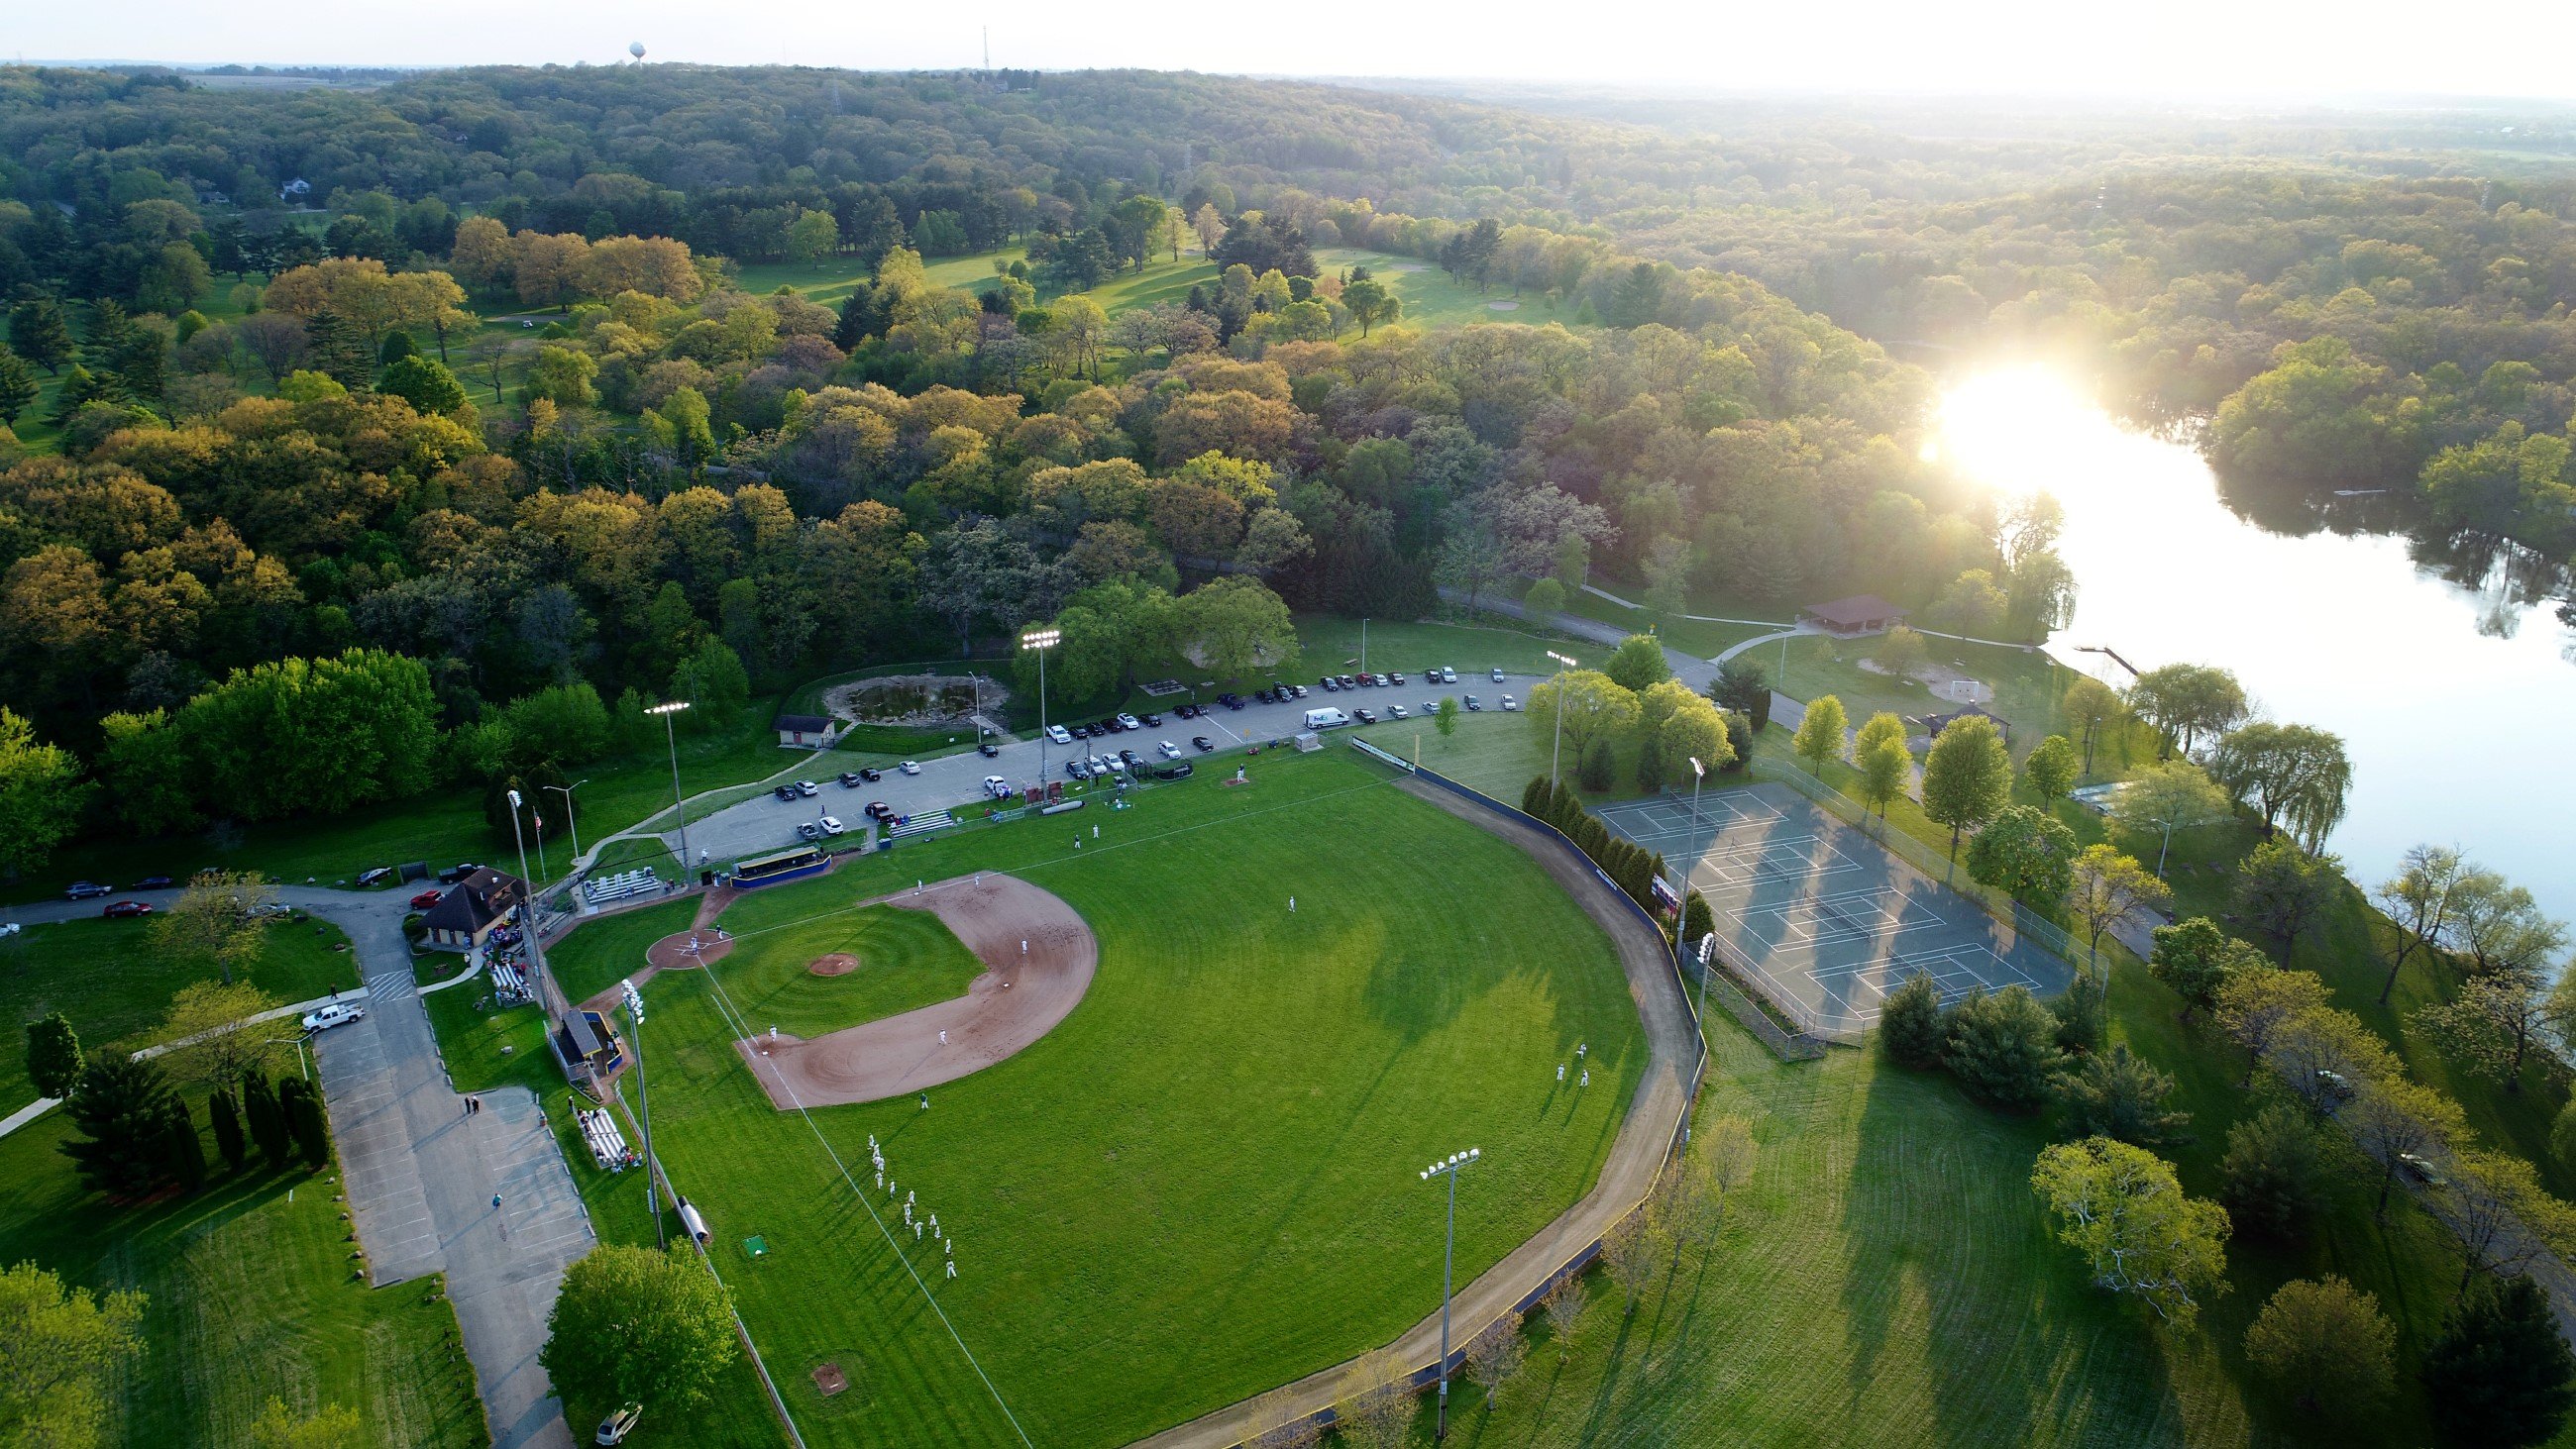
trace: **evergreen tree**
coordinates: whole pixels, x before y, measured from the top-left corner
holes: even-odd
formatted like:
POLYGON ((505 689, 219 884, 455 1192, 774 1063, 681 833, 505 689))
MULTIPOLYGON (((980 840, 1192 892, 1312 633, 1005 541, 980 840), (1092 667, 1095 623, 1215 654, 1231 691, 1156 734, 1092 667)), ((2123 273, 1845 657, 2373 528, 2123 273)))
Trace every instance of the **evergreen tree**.
POLYGON ((2277 1239, 2293 1238, 2305 1221, 2324 1206, 2324 1144, 2309 1114, 2288 1103, 2275 1103, 2229 1129, 2227 1152, 2222 1160, 2220 1197, 2235 1222, 2245 1231, 2277 1239))
POLYGON ((303 1078, 285 1079, 279 1086, 278 1098, 284 1122, 294 1148, 300 1151, 308 1167, 318 1169, 327 1163, 329 1152, 327 1120, 320 1097, 303 1078))
POLYGON ((833 343, 845 353, 855 351, 871 334, 871 313, 872 289, 865 281, 856 285, 841 304, 833 337, 833 343))
POLYGON ((2115 1044, 2107 1054, 2090 1055, 2060 1082, 2061 1099, 2067 1111, 2066 1131, 2073 1137, 2105 1136, 2147 1148, 2185 1140, 2189 1114, 2169 1109, 2166 1104, 2174 1088, 2174 1079, 2131 1053, 2125 1044, 2115 1044))
POLYGON ((1944 1054, 1948 1030, 1937 987, 1929 975, 1917 971, 1884 1000, 1880 1017, 1880 1042, 1891 1057, 1908 1066, 1925 1069, 1939 1064, 1944 1054))
POLYGON ((1615 753, 1607 737, 1595 738, 1586 749, 1579 767, 1578 778, 1584 789, 1598 792, 1609 790, 1615 781, 1615 753))
POLYGON ((192 1193, 203 1187, 207 1177, 207 1166, 200 1137, 193 1118, 184 1100, 172 1096, 163 1123, 163 1145, 167 1155, 170 1174, 183 1193, 192 1193))
POLYGON ((1997 1106, 2013 1110, 2036 1110, 2046 1099, 2062 1058, 2055 1043, 2057 1024, 2052 1014, 2024 987, 2012 986, 1993 994, 1973 993, 1951 1012, 1944 1061, 1970 1092, 1997 1106))
POLYGON ((247 1145, 241 1120, 231 1092, 219 1087, 209 1098, 209 1115, 218 1150, 229 1170, 239 1173, 247 1156, 247 1145))
POLYGON ((0 426, 13 425, 36 400, 39 394, 39 385, 32 369, 25 360, 5 346, 0 346, 0 426))
POLYGON ((387 331, 377 354, 378 367, 387 367, 405 358, 419 356, 419 350, 416 343, 407 331, 397 328, 387 331))
POLYGON ((2426 1353, 2421 1374, 2432 1402, 2433 1416, 2446 1440, 2491 1449, 2514 1449, 2544 1443, 2555 1437, 2576 1399, 2576 1360, 2560 1336, 2546 1298, 2530 1277, 2517 1276, 2483 1283, 2459 1304, 2443 1334, 2426 1353))
POLYGON ((81 1136, 60 1146, 86 1184, 102 1192, 138 1197, 161 1185, 170 1171, 166 1124, 174 1099, 159 1067, 152 1062, 115 1058, 95 1064, 85 1071, 66 1102, 66 1112, 81 1136))
POLYGON ((122 403, 130 400, 121 381, 114 373, 93 373, 84 365, 76 363, 58 389, 54 409, 48 420, 57 426, 67 423, 84 406, 92 402, 122 403))
POLYGON ((128 396, 137 400, 159 398, 166 381, 168 356, 167 337, 156 327, 129 323, 108 355, 107 360, 128 396))
POLYGON ((291 1158, 293 1146, 275 1088, 263 1074, 254 1072, 244 1080, 245 1113, 250 1137, 267 1159, 271 1170, 284 1170, 291 1158))
POLYGON ((45 368, 49 375, 59 375, 62 364, 72 359, 75 352, 74 337, 59 304, 50 298, 39 297, 18 302, 12 306, 9 316, 10 331, 9 342, 14 351, 28 362, 45 368))
POLYGON ((352 391, 364 390, 373 380, 372 358, 361 330, 328 308, 317 311, 305 320, 310 368, 330 377, 352 391))
POLYGON ((84 1069, 83 1050, 71 1022, 57 1011, 25 1027, 27 1072, 40 1096, 59 1099, 68 1096, 84 1069))

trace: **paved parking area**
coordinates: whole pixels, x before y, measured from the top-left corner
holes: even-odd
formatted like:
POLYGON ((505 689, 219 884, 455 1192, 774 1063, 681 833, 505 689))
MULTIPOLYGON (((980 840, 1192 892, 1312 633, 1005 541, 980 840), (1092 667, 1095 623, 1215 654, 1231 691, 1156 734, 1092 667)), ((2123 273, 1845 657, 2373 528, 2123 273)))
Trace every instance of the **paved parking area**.
POLYGON ((1686 795, 1612 806, 1599 812, 1612 831, 1661 854, 1708 899, 1720 948, 1739 972, 1806 1030, 1820 1036, 1851 1039, 1876 1022, 1885 995, 1916 973, 1930 976, 1946 1002, 1976 990, 2021 985, 2043 996, 2064 990, 2073 975, 2065 962, 1999 923, 1968 899, 1912 869, 1869 838, 1783 786, 1759 785, 1702 795, 1695 808, 1686 795))

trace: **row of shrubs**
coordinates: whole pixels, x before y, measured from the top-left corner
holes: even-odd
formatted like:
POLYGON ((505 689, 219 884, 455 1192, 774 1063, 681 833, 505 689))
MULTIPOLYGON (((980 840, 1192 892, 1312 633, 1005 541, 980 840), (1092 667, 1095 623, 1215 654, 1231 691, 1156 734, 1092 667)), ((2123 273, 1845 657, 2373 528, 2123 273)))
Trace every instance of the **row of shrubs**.
MULTIPOLYGON (((190 1194, 207 1184, 209 1167, 194 1114, 155 1062, 119 1057, 90 1064, 72 1084, 64 1108, 79 1135, 61 1146, 86 1185, 120 1199, 141 1199, 170 1188, 190 1194)), ((234 1088, 218 1087, 209 1095, 207 1112, 218 1152, 231 1172, 241 1172, 255 1147, 272 1171, 284 1171, 300 1158, 308 1168, 321 1168, 330 1154, 327 1121, 319 1091, 300 1076, 276 1082, 253 1070, 234 1088)))
POLYGON ((1575 789, 1543 776, 1533 778, 1525 789, 1521 806, 1524 813, 1550 824, 1582 850, 1619 888, 1650 913, 1661 914, 1651 886, 1654 880, 1665 873, 1665 858, 1611 833, 1604 823, 1585 809, 1575 789))

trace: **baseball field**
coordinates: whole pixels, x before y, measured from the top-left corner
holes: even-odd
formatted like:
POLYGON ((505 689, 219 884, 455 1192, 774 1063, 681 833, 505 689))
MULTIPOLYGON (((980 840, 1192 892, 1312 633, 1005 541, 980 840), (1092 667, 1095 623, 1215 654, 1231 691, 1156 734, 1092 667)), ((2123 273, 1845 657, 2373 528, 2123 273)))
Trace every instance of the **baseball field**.
MULTIPOLYGON (((649 981, 646 1050, 657 1149, 677 1187, 706 1215, 716 1262, 808 1443, 1117 1445, 1340 1361, 1405 1330, 1439 1303, 1442 1197, 1417 1179, 1418 1164, 1471 1145, 1484 1155, 1458 1196, 1458 1278, 1462 1285, 1580 1198, 1596 1179, 1649 1053, 1612 941, 1524 853, 1399 790, 1381 773, 1330 752, 1262 755, 1240 787, 1208 774, 1145 792, 1130 810, 1089 809, 921 841, 733 901, 712 924, 732 937, 727 955, 649 981), (935 912, 863 904, 976 872, 1002 873, 1070 907, 1097 942, 1097 967, 1068 1016, 1011 1054, 918 1096, 804 1109, 764 1088, 751 1038, 917 1020, 1009 973, 984 969, 935 912), (826 1396, 814 1373, 829 1364, 848 1386, 826 1396)), ((568 975, 618 970, 583 950, 587 927, 558 948, 568 975)), ((653 935, 641 924, 593 940, 637 956, 653 935)))

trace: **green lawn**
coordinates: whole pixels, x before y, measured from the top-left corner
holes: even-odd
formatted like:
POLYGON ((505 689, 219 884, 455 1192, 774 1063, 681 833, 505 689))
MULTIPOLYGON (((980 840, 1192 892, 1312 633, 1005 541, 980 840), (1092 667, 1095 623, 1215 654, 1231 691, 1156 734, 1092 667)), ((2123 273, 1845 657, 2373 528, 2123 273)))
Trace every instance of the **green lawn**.
POLYGON ((1327 274, 1338 274, 1356 266, 1365 266, 1403 302, 1402 325, 1429 327, 1490 322, 1506 322, 1542 326, 1550 322, 1574 323, 1573 314, 1553 299, 1531 292, 1516 298, 1507 284, 1480 291, 1472 284, 1458 285, 1431 263, 1419 259, 1348 247, 1329 247, 1315 250, 1316 265, 1327 274))
MULTIPOLYGON (((1411 1175, 1431 1155, 1478 1144, 1495 1167, 1460 1204, 1458 1271, 1472 1276, 1576 1198, 1595 1175, 1647 1056, 1632 1004, 1604 936, 1515 849, 1388 787, 1382 773, 1334 753, 1251 760, 1251 785, 1232 789, 1207 778, 1145 793, 1135 811, 1025 822, 907 846, 827 878, 843 900, 976 868, 1013 870, 1070 901, 1101 936, 1101 970, 1084 1003, 1046 1039, 1008 1062, 934 1092, 928 1112, 908 1101, 780 1115, 736 1057, 709 984, 741 981, 732 967, 660 975, 648 987, 657 1148, 712 1225, 727 1273, 811 1444, 987 1443, 1013 1439, 999 1409, 813 1135, 856 1163, 875 1133, 899 1182, 956 1234, 960 1279, 932 1278, 940 1306, 1033 1439, 1047 1444, 1117 1444, 1383 1342, 1436 1302, 1440 1201, 1411 1175), (1556 1084, 1551 1066, 1588 1040, 1596 1083, 1579 1094, 1556 1084), (851 1372, 852 1390, 825 1402, 806 1375, 827 1358, 851 1372), (750 1264, 737 1245, 763 1234, 771 1255, 750 1264)), ((901 1251, 931 1275, 938 1260, 905 1236, 901 1251)))
MULTIPOLYGON (((1566 612, 1638 632, 1654 632, 1670 646, 1702 658, 1712 658, 1741 641, 1773 631, 1772 626, 1759 623, 1722 623, 1667 614, 1639 607, 1626 607, 1590 593, 1578 592, 1567 601, 1566 612)), ((1733 617, 1762 620, 1779 611, 1775 608, 1758 607, 1733 617)))
MULTIPOLYGON (((1774 674, 1774 688, 1804 702, 1830 693, 1840 699, 1854 728, 1880 710, 1912 719, 1965 706, 1935 694, 1923 684, 1861 668, 1880 643, 1876 638, 1841 640, 1820 636, 1804 636, 1786 641, 1786 681, 1781 678, 1782 645, 1771 645, 1754 652, 1774 674)), ((2041 651, 1926 637, 1929 659, 1992 687, 1995 696, 1982 707, 2010 723, 2011 749, 2017 760, 2050 734, 2069 732, 2062 708, 2064 692, 2078 675, 2041 651)), ((2096 751, 2095 777, 2120 778, 2133 766, 2153 761, 2153 732, 2142 728, 2116 734, 2096 751)))
MULTIPOLYGON (((227 1176, 209 1138, 215 1182, 193 1198, 133 1208, 110 1208, 81 1186, 58 1149, 70 1126, 58 1112, 0 1141, 0 1262, 33 1261, 95 1291, 129 1287, 148 1294, 144 1354, 112 1395, 114 1411, 103 1444, 248 1448, 250 1424, 273 1394, 303 1412, 334 1402, 357 1409, 366 1428, 362 1444, 390 1449, 476 1449, 491 1442, 450 1309, 431 1278, 372 1291, 357 1277, 333 1173, 227 1176)), ((191 1102, 202 1123, 202 1097, 191 1102)))
POLYGON ((724 963, 727 993, 749 1019, 806 1038, 963 996, 983 965, 934 913, 888 906, 847 909, 852 897, 845 882, 829 876, 770 889, 740 901, 722 919, 738 943, 724 963), (816 976, 807 968, 827 952, 857 956, 860 968, 841 976, 816 976))
MULTIPOLYGON (((91 1057, 146 1047, 179 989, 195 981, 220 979, 215 968, 190 966, 150 949, 149 921, 92 919, 31 926, 0 943, 0 1116, 18 1109, 37 1095, 26 1075, 24 1024, 59 1010, 68 1018, 91 1057)), ((248 980, 286 1005, 359 984, 350 956, 335 948, 346 943, 345 933, 325 922, 312 921, 272 925, 264 954, 248 971, 248 980)))
POLYGON ((642 967, 646 948, 654 941, 689 928, 700 902, 692 896, 586 920, 555 945, 547 947, 547 965, 558 984, 572 1001, 587 1000, 642 967))

